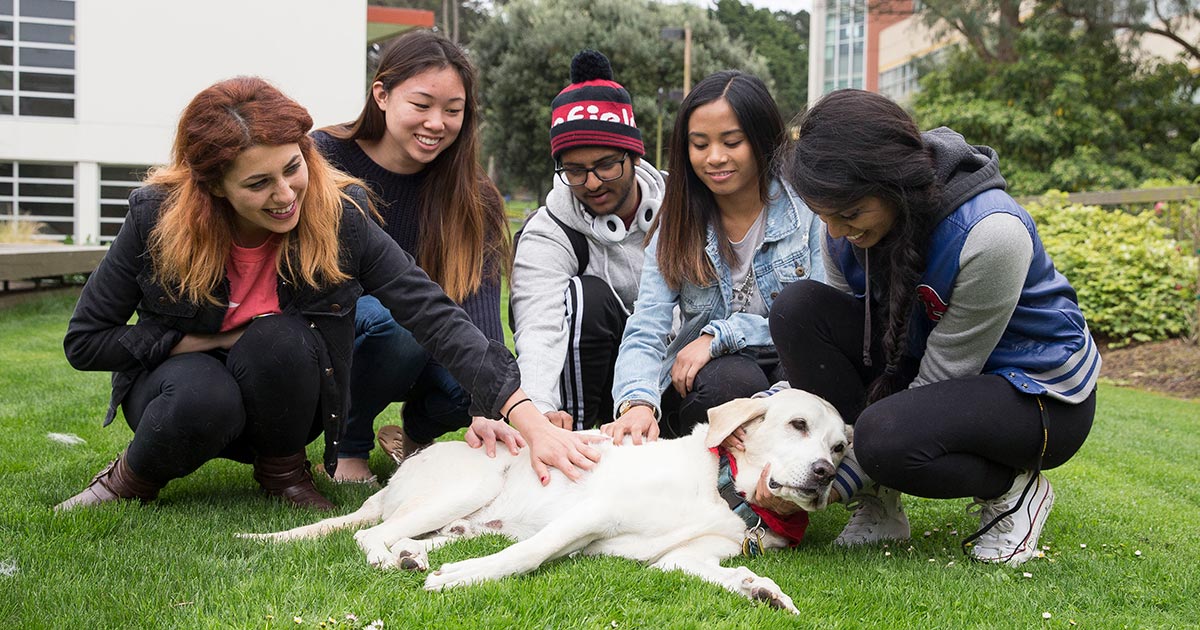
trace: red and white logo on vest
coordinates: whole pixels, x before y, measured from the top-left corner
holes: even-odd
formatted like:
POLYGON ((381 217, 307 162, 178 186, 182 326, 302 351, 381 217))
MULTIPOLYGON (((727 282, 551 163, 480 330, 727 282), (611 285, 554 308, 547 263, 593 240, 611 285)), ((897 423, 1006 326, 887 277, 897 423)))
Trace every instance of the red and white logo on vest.
POLYGON ((919 298, 925 307, 925 312, 928 319, 935 322, 940 321, 948 307, 946 303, 936 291, 930 286, 926 284, 921 284, 917 288, 919 298))

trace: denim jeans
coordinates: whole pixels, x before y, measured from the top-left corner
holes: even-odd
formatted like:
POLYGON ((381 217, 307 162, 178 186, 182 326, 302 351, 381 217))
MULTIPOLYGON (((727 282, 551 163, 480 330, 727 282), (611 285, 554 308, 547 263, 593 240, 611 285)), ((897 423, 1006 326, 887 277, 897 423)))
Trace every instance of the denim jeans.
POLYGON ((345 432, 338 456, 366 458, 374 444, 374 419, 392 402, 403 402, 404 428, 409 437, 418 442, 429 442, 443 434, 470 425, 469 396, 454 378, 418 343, 410 332, 395 321, 388 310, 374 297, 364 296, 357 301, 355 320, 356 331, 350 389, 351 403, 345 432))

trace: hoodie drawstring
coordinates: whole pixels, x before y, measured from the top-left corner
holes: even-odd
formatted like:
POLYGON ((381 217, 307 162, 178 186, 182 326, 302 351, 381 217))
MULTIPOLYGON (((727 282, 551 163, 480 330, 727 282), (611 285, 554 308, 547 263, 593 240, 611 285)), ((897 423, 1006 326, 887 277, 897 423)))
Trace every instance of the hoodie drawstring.
POLYGON ((870 354, 871 334, 871 299, 870 270, 869 256, 870 248, 863 249, 864 255, 864 260, 866 284, 865 299, 865 316, 863 338, 863 363, 865 367, 872 367, 872 362, 870 354))

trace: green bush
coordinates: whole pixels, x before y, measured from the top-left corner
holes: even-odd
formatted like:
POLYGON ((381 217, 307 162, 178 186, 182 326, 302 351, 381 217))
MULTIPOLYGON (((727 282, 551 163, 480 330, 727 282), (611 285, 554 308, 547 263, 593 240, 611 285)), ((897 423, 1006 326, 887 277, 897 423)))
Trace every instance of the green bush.
POLYGON ((1186 335, 1189 331, 1189 319, 1197 273, 1197 260, 1174 239, 1152 211, 1135 213, 1066 203, 1065 195, 1052 193, 1028 205, 1045 246, 1057 269, 1067 277, 1077 291, 1081 307, 1093 333, 1108 340, 1111 347, 1186 335))

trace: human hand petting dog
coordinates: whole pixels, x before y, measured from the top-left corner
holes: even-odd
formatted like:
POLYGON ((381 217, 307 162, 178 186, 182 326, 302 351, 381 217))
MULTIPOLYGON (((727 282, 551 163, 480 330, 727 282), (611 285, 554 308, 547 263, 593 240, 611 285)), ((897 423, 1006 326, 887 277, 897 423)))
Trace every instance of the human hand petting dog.
POLYGON ((512 455, 517 455, 520 449, 526 446, 525 440, 517 430, 501 421, 475 416, 472 420, 471 424, 465 435, 465 441, 472 448, 478 448, 483 447, 488 457, 495 457, 497 441, 505 444, 512 455))
POLYGON ((710 334, 701 334, 698 338, 684 346, 677 355, 671 370, 671 380, 674 387, 681 397, 686 396, 692 389, 696 374, 712 359, 711 352, 711 346, 714 336, 710 334))
POLYGON ((656 441, 660 434, 658 423, 654 416, 653 408, 643 405, 629 407, 630 408, 614 422, 605 424, 600 427, 600 431, 605 435, 611 437, 613 442, 618 445, 622 444, 625 434, 631 435, 634 445, 642 445, 644 436, 646 441, 656 441))
POLYGON ((509 423, 519 431, 529 446, 531 464, 542 485, 546 486, 550 482, 549 468, 556 468, 573 481, 578 481, 584 471, 591 470, 600 458, 600 453, 590 443, 607 439, 602 436, 576 433, 552 424, 526 396, 521 389, 517 389, 504 406, 509 423))

